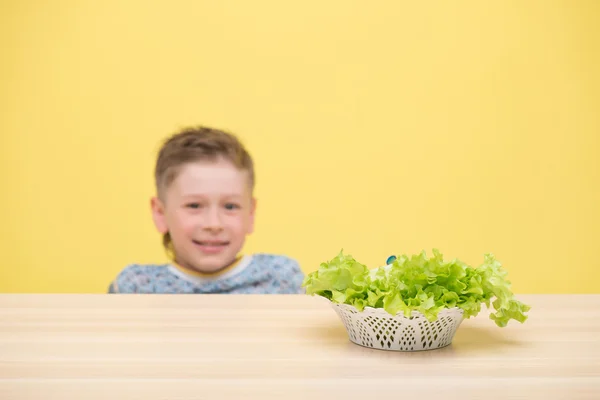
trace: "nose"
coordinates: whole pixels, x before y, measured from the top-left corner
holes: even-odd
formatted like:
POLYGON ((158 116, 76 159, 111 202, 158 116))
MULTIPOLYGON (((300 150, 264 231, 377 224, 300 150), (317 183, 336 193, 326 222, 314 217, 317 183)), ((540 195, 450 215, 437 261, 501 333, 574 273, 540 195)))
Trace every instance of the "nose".
POLYGON ((207 207, 204 220, 204 229, 212 231, 218 231, 222 230, 223 226, 222 217, 220 212, 217 207, 207 207))

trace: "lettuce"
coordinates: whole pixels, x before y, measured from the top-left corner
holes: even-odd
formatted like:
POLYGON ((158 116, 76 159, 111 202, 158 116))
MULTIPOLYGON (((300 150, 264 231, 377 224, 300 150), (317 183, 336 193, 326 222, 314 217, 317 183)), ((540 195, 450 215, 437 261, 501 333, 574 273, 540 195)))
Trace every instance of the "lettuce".
POLYGON ((432 256, 428 258, 425 251, 412 256, 402 255, 388 258, 388 264, 371 270, 341 250, 337 256, 328 262, 321 263, 319 268, 305 277, 303 284, 308 295, 318 295, 326 298, 335 303, 348 304, 361 311, 366 307, 381 308, 393 315, 401 313, 408 317, 415 311, 422 313, 428 320, 433 321, 442 309, 457 307, 462 309, 464 318, 476 316, 481 310, 482 303, 490 309, 490 303, 495 310, 489 316, 499 327, 505 327, 511 319, 524 323, 527 318, 526 312, 530 310, 529 306, 517 300, 511 290, 511 284, 506 278, 507 273, 492 254, 485 254, 483 264, 475 269, 458 260, 444 261, 442 254, 435 248, 432 256))

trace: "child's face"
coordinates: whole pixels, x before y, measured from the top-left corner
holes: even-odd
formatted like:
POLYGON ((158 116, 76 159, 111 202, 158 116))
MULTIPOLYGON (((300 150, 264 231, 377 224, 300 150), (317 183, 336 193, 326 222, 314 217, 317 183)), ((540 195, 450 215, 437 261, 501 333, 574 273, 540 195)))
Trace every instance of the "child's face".
POLYGON ((183 267, 206 273, 217 271, 229 265, 235 260, 245 241, 245 236, 253 232, 255 203, 249 183, 248 172, 237 169, 233 164, 225 160, 221 160, 213 162, 190 163, 182 167, 178 175, 165 191, 161 197, 152 199, 153 217, 158 230, 162 233, 169 232, 172 242, 175 255, 175 261, 183 267))

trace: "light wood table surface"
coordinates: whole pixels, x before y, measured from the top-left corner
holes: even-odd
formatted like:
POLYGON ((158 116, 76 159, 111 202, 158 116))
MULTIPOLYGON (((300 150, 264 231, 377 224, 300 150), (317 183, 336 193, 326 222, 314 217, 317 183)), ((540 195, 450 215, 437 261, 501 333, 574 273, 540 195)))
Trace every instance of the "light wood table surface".
POLYGON ((489 319, 486 311, 462 323, 451 346, 442 349, 408 353, 369 349, 351 343, 340 320, 324 299, 302 295, 22 295, 0 294, 0 399, 178 399, 398 399, 534 399, 600 399, 600 295, 523 295, 518 298, 532 306, 528 321, 522 325, 512 320, 507 328, 499 328, 489 319))

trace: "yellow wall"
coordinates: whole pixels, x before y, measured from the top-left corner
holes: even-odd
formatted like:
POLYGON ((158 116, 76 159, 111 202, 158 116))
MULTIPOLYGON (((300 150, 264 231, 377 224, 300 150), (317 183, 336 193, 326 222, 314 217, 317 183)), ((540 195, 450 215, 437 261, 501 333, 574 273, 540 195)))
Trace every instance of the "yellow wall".
POLYGON ((298 258, 307 273, 343 248, 368 265, 377 267, 390 254, 439 248, 445 255, 476 264, 492 251, 508 270, 516 292, 600 292, 600 278, 600 137, 600 1, 526 2, 417 2, 281 1, 66 1, 45 2, 6 0, 0 4, 0 175, 2 191, 0 198, 0 292, 104 292, 113 276, 129 262, 161 262, 165 259, 149 213, 154 155, 160 140, 179 126, 202 123, 237 131, 256 157, 259 201, 257 228, 245 250, 282 252, 298 258))

